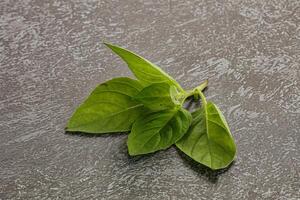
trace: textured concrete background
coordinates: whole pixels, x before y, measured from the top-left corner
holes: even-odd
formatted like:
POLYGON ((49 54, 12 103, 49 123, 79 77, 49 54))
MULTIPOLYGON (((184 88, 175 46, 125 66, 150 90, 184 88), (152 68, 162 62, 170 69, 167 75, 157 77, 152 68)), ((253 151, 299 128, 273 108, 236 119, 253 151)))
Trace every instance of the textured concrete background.
POLYGON ((279 1, 241 0, 222 1, 208 0, 137 1, 123 0, 0 0, 0 193, 0 199, 155 199, 159 200, 212 199, 268 199, 293 200, 300 199, 300 151, 299 147, 300 105, 300 0, 279 1), (101 44, 103 40, 118 44, 137 52, 160 66, 179 81, 188 90, 209 77, 209 88, 206 92, 207 97, 219 105, 227 118, 238 147, 238 155, 235 163, 225 172, 212 172, 188 159, 174 148, 143 157, 129 158, 126 147, 126 134, 108 135, 98 137, 64 134, 64 126, 74 110, 97 84, 116 76, 132 76, 124 63, 101 44))

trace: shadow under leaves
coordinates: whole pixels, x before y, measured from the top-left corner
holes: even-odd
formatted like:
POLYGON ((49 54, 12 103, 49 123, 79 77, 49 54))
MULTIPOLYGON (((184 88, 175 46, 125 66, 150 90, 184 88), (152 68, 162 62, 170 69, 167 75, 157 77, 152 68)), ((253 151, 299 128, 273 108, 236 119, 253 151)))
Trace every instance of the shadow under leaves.
POLYGON ((122 132, 106 133, 97 134, 82 132, 65 131, 65 134, 68 135, 72 135, 82 137, 105 137, 103 138, 110 137, 118 137, 123 135, 127 135, 129 133, 127 132, 122 132))
POLYGON ((233 162, 227 167, 223 169, 217 170, 213 170, 206 166, 199 163, 195 161, 191 158, 182 152, 177 148, 176 149, 178 153, 182 159, 185 165, 186 166, 188 167, 199 174, 199 175, 207 177, 208 181, 209 181, 212 183, 217 183, 219 176, 224 173, 228 171, 234 164, 234 162, 233 162))

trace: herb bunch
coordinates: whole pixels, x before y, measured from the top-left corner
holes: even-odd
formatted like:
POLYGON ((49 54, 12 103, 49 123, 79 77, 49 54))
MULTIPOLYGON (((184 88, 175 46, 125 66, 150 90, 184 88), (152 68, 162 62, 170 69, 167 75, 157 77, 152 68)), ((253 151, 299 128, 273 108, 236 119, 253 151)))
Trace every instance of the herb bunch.
POLYGON ((115 78, 101 84, 95 88, 90 95, 74 112, 67 125, 66 130, 72 132, 83 132, 99 134, 130 131, 127 143, 129 154, 132 156, 151 153, 168 148, 174 144, 183 152, 196 161, 214 170, 225 168, 234 160, 236 152, 236 147, 228 125, 223 115, 219 109, 214 103, 207 101, 202 91, 207 87, 208 82, 205 81, 197 87, 191 90, 184 90, 179 83, 156 65, 136 54, 123 48, 111 44, 105 43, 105 45, 122 58, 126 63, 137 79, 133 79, 125 77, 115 78), (186 99, 192 96, 196 100, 201 99, 201 107, 192 113, 185 109, 183 105, 186 99))

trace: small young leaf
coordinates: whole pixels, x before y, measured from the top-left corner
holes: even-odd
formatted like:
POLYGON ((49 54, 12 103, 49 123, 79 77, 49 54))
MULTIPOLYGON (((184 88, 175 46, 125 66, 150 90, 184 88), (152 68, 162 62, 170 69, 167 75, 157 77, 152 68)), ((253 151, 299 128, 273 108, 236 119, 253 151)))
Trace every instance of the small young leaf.
POLYGON ((132 100, 132 97, 139 93, 143 86, 136 80, 128 78, 115 78, 99 85, 90 95, 84 102, 74 113, 67 125, 66 131, 76 131, 92 133, 101 133, 116 132, 129 131, 135 119, 139 116, 143 109, 143 105, 136 101, 132 100))
POLYGON ((109 48, 123 59, 127 64, 130 69, 137 78, 141 81, 143 85, 147 86, 153 83, 159 83, 163 82, 167 83, 171 85, 175 85, 179 91, 183 91, 182 87, 174 79, 161 69, 157 66, 144 58, 130 51, 115 45, 104 43, 109 48))
POLYGON ((176 95, 178 95, 178 91, 176 90, 175 86, 170 86, 169 84, 165 83, 155 83, 148 86, 135 96, 134 99, 141 102, 146 107, 154 111, 169 109, 173 109, 176 105, 180 105, 180 102, 176 99, 176 95))
POLYGON ((196 161, 211 168, 215 170, 224 168, 228 166, 233 160, 235 156, 236 152, 236 147, 234 141, 224 117, 221 112, 216 105, 211 102, 204 102, 202 108, 201 108, 192 114, 193 118, 192 124, 188 131, 176 144, 179 149, 196 161))
POLYGON ((145 154, 168 148, 182 137, 187 131, 192 119, 191 114, 187 111, 182 108, 178 110, 175 109, 171 110, 167 110, 150 113, 146 113, 138 118, 133 125, 132 130, 128 137, 127 146, 128 144, 128 150, 130 155, 136 155, 145 154))

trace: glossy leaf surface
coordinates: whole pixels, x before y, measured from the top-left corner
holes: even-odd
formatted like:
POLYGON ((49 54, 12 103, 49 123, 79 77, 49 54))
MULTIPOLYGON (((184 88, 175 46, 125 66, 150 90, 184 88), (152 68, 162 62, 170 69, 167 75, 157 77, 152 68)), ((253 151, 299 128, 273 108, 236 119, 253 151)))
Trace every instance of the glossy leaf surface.
POLYGON ((168 148, 177 141, 185 134, 188 129, 192 119, 191 114, 187 111, 182 108, 178 110, 175 109, 171 110, 167 110, 150 113, 146 113, 138 118, 133 125, 132 130, 128 137, 128 142, 127 142, 129 154, 132 155, 137 155, 149 153, 168 148))
POLYGON ((175 87, 176 86, 171 86, 166 83, 154 83, 145 88, 133 98, 138 101, 139 101, 146 107, 154 111, 169 109, 172 109, 176 107, 174 106, 180 105, 180 102, 176 100, 176 95, 178 95, 178 93, 175 87))
POLYGON ((67 125, 66 131, 76 131, 94 133, 103 133, 114 132, 129 131, 135 119, 139 116, 143 109, 143 105, 136 101, 132 100, 132 97, 139 93, 143 86, 136 80, 128 78, 117 78, 108 81, 99 85, 90 95, 80 106, 74 113, 67 125))
POLYGON ((176 145, 179 149, 192 158, 196 161, 213 169, 221 169, 226 167, 234 160, 236 152, 236 148, 233 137, 230 132, 229 128, 225 119, 221 112, 216 105, 211 102, 203 104, 202 108, 201 108, 192 114, 193 118, 193 122, 186 135, 184 135, 182 139, 177 142, 176 145))

